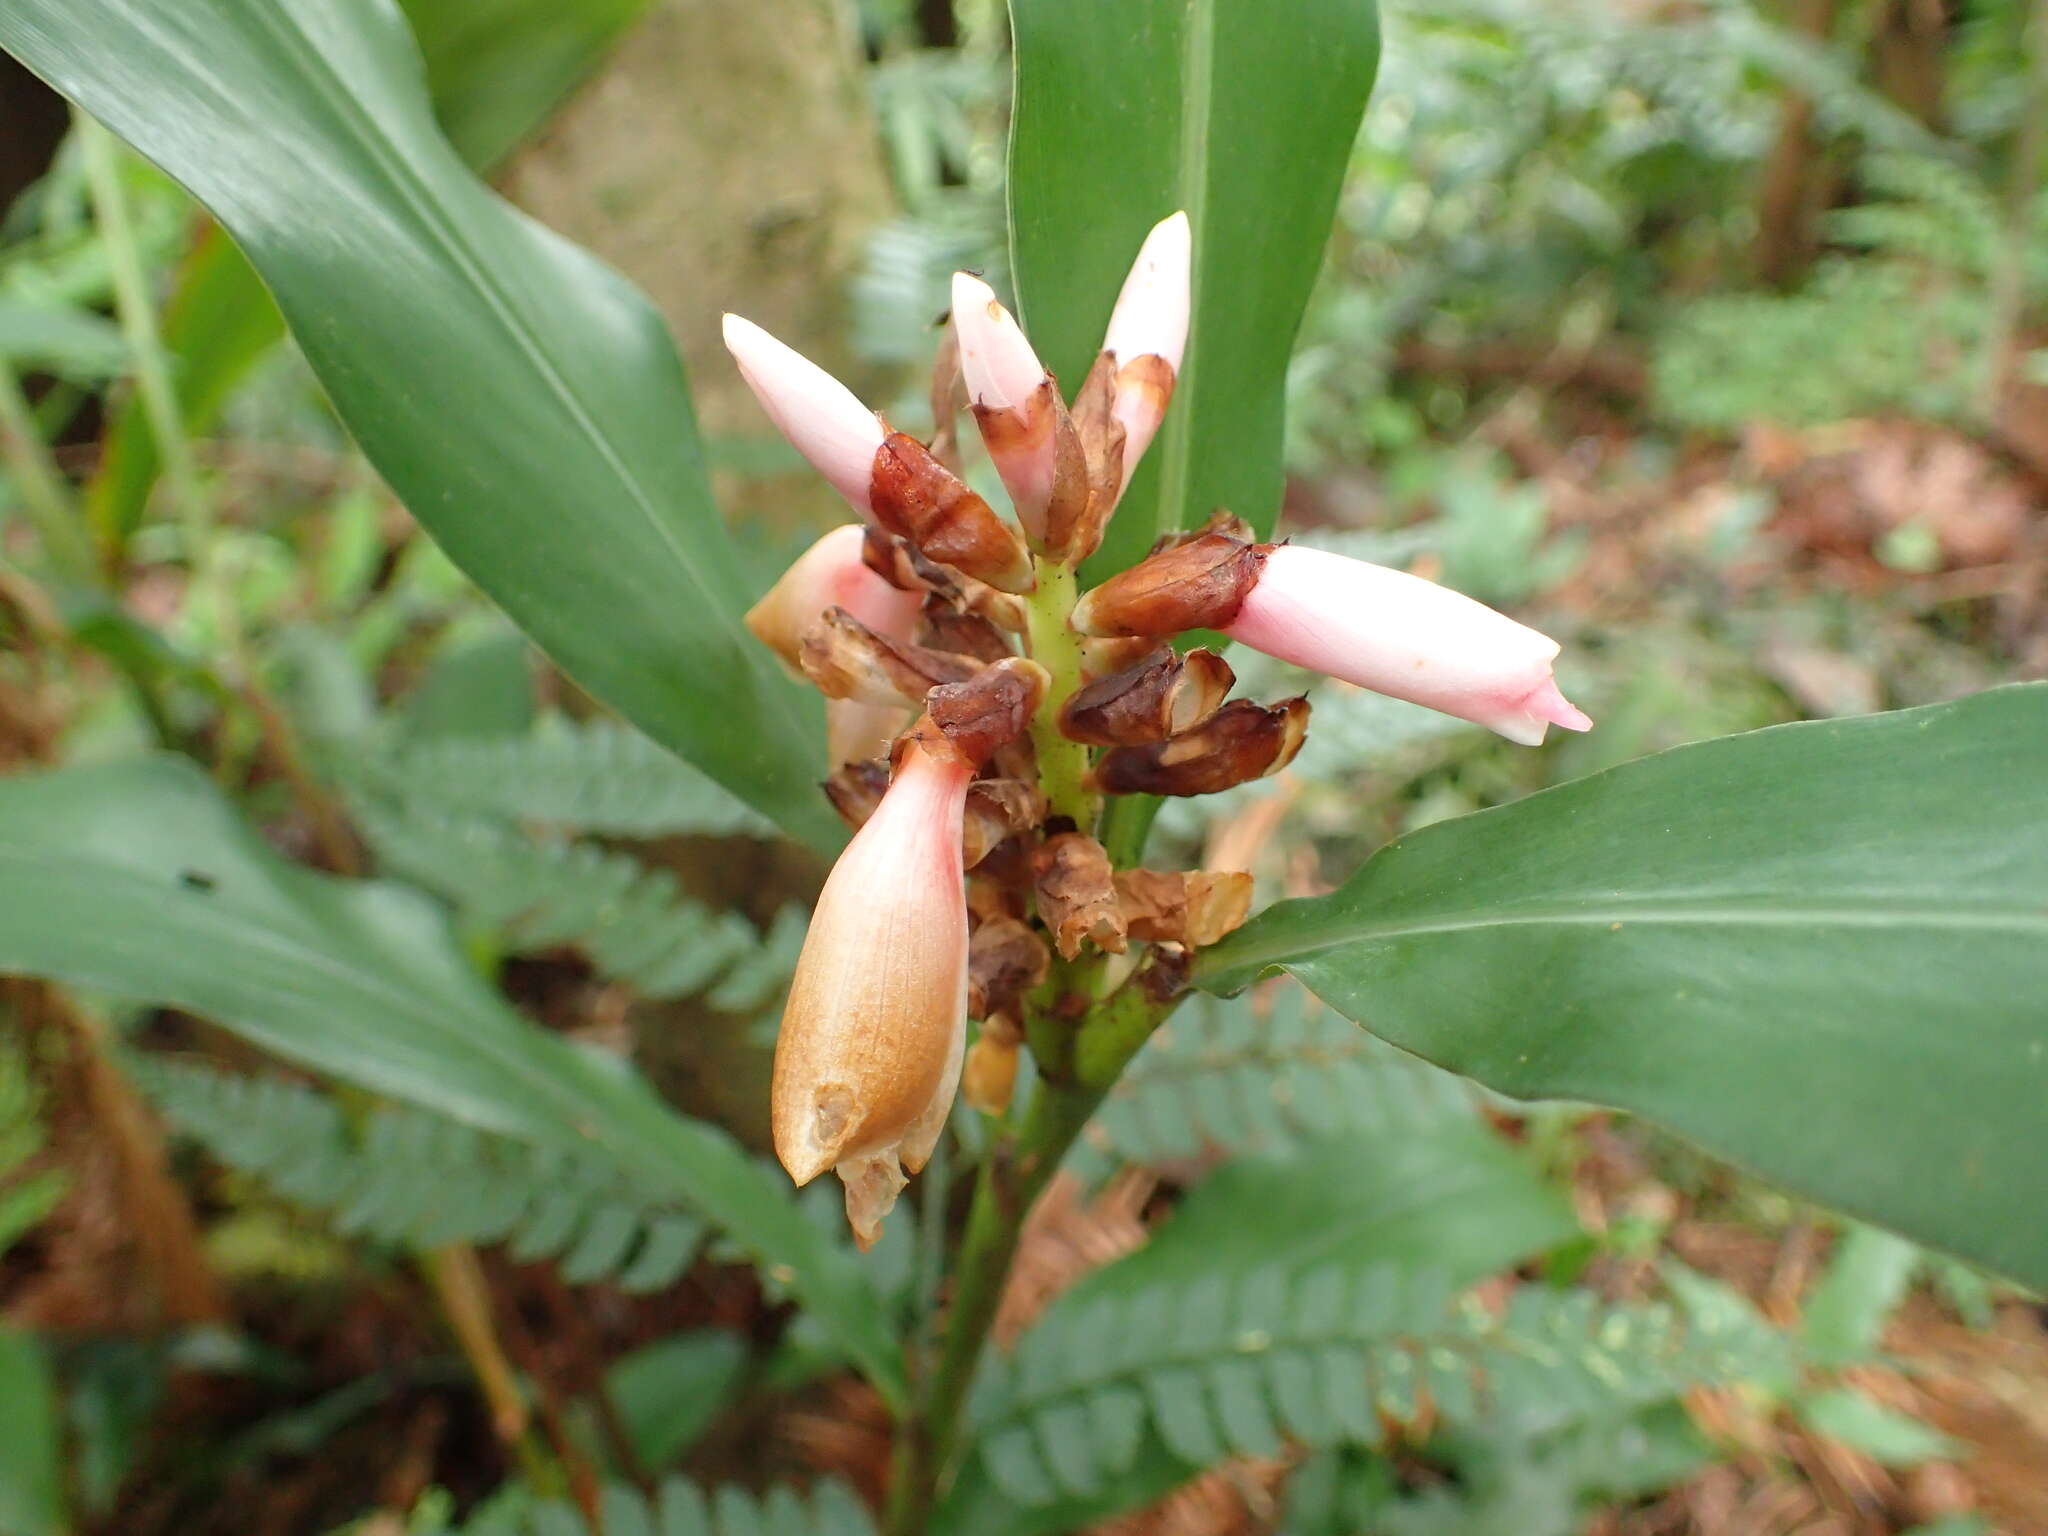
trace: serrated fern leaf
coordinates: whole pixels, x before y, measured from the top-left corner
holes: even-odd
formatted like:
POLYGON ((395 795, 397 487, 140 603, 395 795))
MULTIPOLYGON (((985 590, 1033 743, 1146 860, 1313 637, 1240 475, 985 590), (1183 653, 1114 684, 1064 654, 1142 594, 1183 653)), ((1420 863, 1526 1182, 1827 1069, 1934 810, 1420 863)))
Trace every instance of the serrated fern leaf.
POLYGON ((1590 1293, 1523 1288, 1500 1313, 1469 1300, 1453 1303, 1441 1278, 1384 1263, 1354 1272, 1329 1267, 1298 1276, 1271 1267, 1234 1280, 1222 1276, 1057 1304, 984 1381, 972 1404, 974 1451, 1005 1496, 1026 1506, 1094 1495, 1118 1479, 1154 1439, 1191 1470, 1236 1457, 1272 1457, 1286 1441, 1310 1447, 1381 1442, 1387 1421, 1413 1421, 1426 1398, 1443 1422, 1502 1414, 1531 1429, 1577 1417, 1590 1409, 1662 1399, 1700 1381, 1736 1379, 1755 1369, 1760 1342, 1750 1331, 1687 1324, 1665 1306, 1602 1307, 1590 1293))
POLYGON ((497 1500, 462 1527, 462 1536, 718 1536, 872 1536, 874 1523, 862 1503, 842 1484, 825 1481, 804 1494, 780 1485, 758 1495, 736 1486, 722 1486, 708 1492, 686 1480, 671 1477, 650 1498, 623 1484, 608 1485, 601 1494, 599 1526, 594 1530, 572 1504, 517 1494, 497 1500))
POLYGON ((527 1146, 411 1108, 381 1105, 353 1126, 336 1103, 316 1090, 274 1079, 227 1073, 189 1063, 136 1060, 133 1074, 174 1129, 200 1143, 224 1164, 263 1183, 291 1202, 324 1215, 340 1233, 415 1250, 455 1243, 502 1243, 522 1262, 553 1258, 570 1283, 613 1281, 632 1292, 667 1287, 693 1261, 707 1230, 694 1214, 638 1188, 628 1174, 603 1157, 577 1157, 527 1146))
POLYGON ((62 1173, 54 1169, 25 1173, 24 1166, 42 1150, 47 1139, 40 1115, 40 1097, 21 1048, 11 1042, 0 1046, 0 1255, 48 1214, 62 1197, 66 1186, 62 1173))
POLYGON ((1190 1159, 1206 1151, 1264 1149, 1363 1127, 1425 1134, 1448 1118, 1470 1116, 1476 1107, 1473 1091, 1462 1080, 1384 1045, 1291 982, 1265 990, 1252 999, 1194 998, 1157 1032, 1099 1109, 1082 1142, 1079 1171, 1090 1175, 1104 1159, 1143 1165, 1190 1159))
POLYGON ((770 824, 717 784, 631 728, 610 720, 573 721, 555 714, 543 717, 529 735, 513 737, 439 738, 401 742, 358 764, 358 772, 388 793, 434 804, 447 810, 604 835, 647 837, 675 835, 772 836, 770 824))
POLYGON ((359 793, 352 804, 356 820, 384 867, 448 899, 468 924, 500 931, 514 946, 528 951, 566 945, 581 949, 602 974, 628 983, 650 998, 679 997, 714 988, 713 1004, 737 1013, 771 1002, 788 977, 805 928, 801 912, 788 908, 765 938, 741 913, 713 909, 685 895, 668 871, 648 869, 630 856, 589 843, 541 840, 503 822, 445 811, 423 800, 390 801, 359 793))

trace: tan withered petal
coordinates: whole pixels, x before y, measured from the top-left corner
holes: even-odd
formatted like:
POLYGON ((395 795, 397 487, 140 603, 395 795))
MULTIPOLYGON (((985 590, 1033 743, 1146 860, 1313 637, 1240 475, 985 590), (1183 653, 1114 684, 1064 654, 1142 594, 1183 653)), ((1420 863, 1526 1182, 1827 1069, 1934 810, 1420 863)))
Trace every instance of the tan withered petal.
POLYGON ((1133 667, 1151 654, 1159 642, 1152 636, 1126 636, 1110 638, 1089 638, 1082 641, 1083 676, 1085 681, 1093 681, 1133 667))
POLYGON ((993 1013, 1014 1010, 1022 993, 1043 982, 1050 968, 1050 955, 1042 938, 1026 923, 1006 915, 985 919, 973 929, 969 949, 968 1017, 987 1020, 993 1013))
POLYGON ((916 591, 936 597, 964 613, 981 617, 999 628, 1021 634, 1028 620, 1023 600, 921 555, 907 540, 879 529, 869 528, 863 555, 864 563, 889 584, 906 591, 916 591))
POLYGON ((1137 869, 1116 872, 1115 887, 1130 938, 1153 942, 1170 942, 1195 947, 1211 944, 1243 924, 1248 917, 1254 884, 1248 873, 1196 871, 1171 872, 1137 869))
POLYGON ((904 433, 890 432, 875 456, 869 493, 875 517, 884 529, 909 540, 924 555, 1006 592, 1028 592, 1035 585, 1029 555, 1021 536, 1000 518, 987 502, 941 464, 922 443, 904 433))
POLYGON ((871 817, 889 787, 890 771, 886 758, 842 762, 823 783, 823 790, 831 804, 850 828, 857 830, 871 817))
POLYGON ((963 822, 963 861, 968 870, 979 866, 988 853, 1018 833, 1042 824, 1048 807, 1044 796, 1034 782, 1021 779, 977 779, 969 788, 963 822))
POLYGON ((920 615, 918 639, 935 650, 973 657, 984 662, 998 661, 1015 653, 1015 648, 993 622, 976 614, 959 611, 943 598, 935 596, 926 601, 920 615))
POLYGON ((1049 531, 1049 537, 1078 559, 1094 552, 1120 498, 1124 483, 1125 427, 1115 414, 1118 369, 1115 356, 1106 352, 1097 356, 1077 395, 1070 415, 1081 452, 1087 487, 1087 497, 1062 501, 1065 524, 1049 531))
POLYGON ((985 1030, 967 1053, 961 1081, 961 1095, 975 1110, 988 1115, 1001 1115, 1009 1109, 1014 1092, 1019 1060, 1019 1039, 1013 1034, 996 1034, 985 1030))
POLYGON ((1097 636, 1149 635, 1163 637, 1198 628, 1218 628, 1231 622, 1256 582, 1265 557, 1264 549, 1223 533, 1205 533, 1150 557, 1089 591, 1075 607, 1071 624, 1078 633, 1097 636))
POLYGON ((967 880, 967 904, 971 923, 979 923, 998 917, 1023 917, 1028 910, 1027 895, 1031 880, 1028 856, 1035 843, 1017 837, 1000 845, 967 880))
POLYGON ((1100 844, 1085 834, 1070 831, 1047 840, 1033 858, 1038 912, 1063 957, 1073 959, 1086 941, 1116 954, 1127 948, 1124 923, 1117 900, 1109 858, 1100 844))
POLYGON ((1270 707, 1243 700, 1229 702, 1203 725, 1159 744, 1112 748, 1096 764, 1092 775, 1098 789, 1115 794, 1148 793, 1169 796, 1190 796, 1215 793, 1283 769, 1298 751, 1308 726, 1309 704, 1298 697, 1270 707))
POLYGON ((1010 657, 985 667, 968 679, 933 689, 926 701, 926 720, 967 760, 978 767, 990 761, 997 750, 1020 737, 1028 727, 1050 684, 1049 675, 1040 664, 1023 657, 1010 657))
POLYGON ((1234 683, 1236 675, 1218 653, 1198 648, 1182 656, 1164 644, 1155 648, 1137 665, 1082 687, 1068 700, 1059 717, 1060 732, 1072 740, 1099 746, 1147 744, 1191 729, 1216 713, 1234 683))
POLYGON ((971 767, 950 754, 934 754, 913 741, 903 752, 891 788, 835 864, 818 901, 794 975, 777 1044, 771 1100, 773 1138, 778 1157, 799 1185, 834 1167, 846 1183, 849 1214, 859 1240, 869 1242, 906 1172, 916 1172, 928 1157, 954 1088, 963 1047, 968 939, 959 849, 961 815, 971 767))
POLYGON ((965 680, 979 671, 984 664, 972 657, 950 654, 879 635, 839 607, 828 610, 804 632, 799 648, 799 663, 805 676, 828 698, 854 700, 874 704, 920 703, 932 687, 965 680))

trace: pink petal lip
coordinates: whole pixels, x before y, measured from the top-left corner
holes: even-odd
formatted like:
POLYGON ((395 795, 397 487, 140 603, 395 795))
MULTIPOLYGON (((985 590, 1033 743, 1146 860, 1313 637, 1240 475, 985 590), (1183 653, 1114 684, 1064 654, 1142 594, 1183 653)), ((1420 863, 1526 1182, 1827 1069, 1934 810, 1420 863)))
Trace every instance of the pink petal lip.
POLYGON ((1258 582, 1224 633, 1265 654, 1485 726, 1523 745, 1541 744, 1550 723, 1574 730, 1590 729, 1591 719, 1562 697, 1551 671, 1557 642, 1459 593, 1416 576, 1302 546, 1284 545, 1270 551, 1258 582))
POLYGON ((723 318, 723 339, 746 382, 779 431, 864 517, 872 511, 870 487, 875 455, 886 435, 882 421, 831 375, 751 322, 730 313, 723 318))
POLYGON ((1015 321, 985 282, 968 273, 956 272, 952 280, 952 315, 959 341, 962 376, 971 401, 1000 410, 1024 405, 1044 382, 1046 370, 1015 321))

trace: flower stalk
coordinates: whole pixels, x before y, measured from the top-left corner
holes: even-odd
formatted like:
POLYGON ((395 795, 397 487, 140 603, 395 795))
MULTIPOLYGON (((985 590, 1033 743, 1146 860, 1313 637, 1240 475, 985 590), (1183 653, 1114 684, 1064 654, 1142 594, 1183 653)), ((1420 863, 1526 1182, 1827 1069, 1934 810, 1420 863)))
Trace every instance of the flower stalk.
POLYGON ((1057 727, 1060 711, 1070 697, 1084 685, 1081 638, 1071 627, 1070 618, 1079 596, 1074 568, 1053 560, 1037 561, 1038 589, 1026 599, 1027 639, 1031 654, 1051 677, 1045 703, 1031 725, 1031 736, 1051 817, 1064 817, 1083 830, 1093 829, 1099 798, 1088 788, 1089 748, 1064 736, 1057 727))

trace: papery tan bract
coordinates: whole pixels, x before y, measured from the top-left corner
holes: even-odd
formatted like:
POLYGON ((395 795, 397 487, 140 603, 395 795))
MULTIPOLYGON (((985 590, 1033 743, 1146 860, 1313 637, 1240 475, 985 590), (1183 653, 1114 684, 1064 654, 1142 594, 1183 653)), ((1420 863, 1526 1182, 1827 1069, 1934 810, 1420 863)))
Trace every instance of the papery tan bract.
POLYGON ((1073 960, 1085 941, 1113 953, 1123 953, 1127 947, 1124 921, 1114 888, 1112 867, 1105 851, 1095 839, 1075 831, 1049 838, 1033 858, 1037 909, 1062 957, 1073 960))
POLYGON ((1205 532, 1153 554, 1087 592, 1076 606, 1070 623, 1077 633, 1094 637, 1169 636, 1198 628, 1222 628, 1230 622, 1257 581, 1266 552, 1225 532, 1205 532))
POLYGON ((1232 701, 1197 728, 1154 745, 1118 747, 1104 753, 1091 774, 1100 789, 1115 794, 1145 793, 1181 797, 1216 793, 1283 769, 1299 750, 1306 733, 1310 709, 1306 698, 1293 698, 1271 707, 1244 700, 1232 701))
POLYGON ((1164 645, 1156 647, 1135 665, 1078 689, 1061 709, 1058 727, 1068 739, 1099 746, 1154 743, 1198 726, 1220 708, 1236 678, 1233 671, 1218 653, 1198 648, 1183 655, 1164 645))

